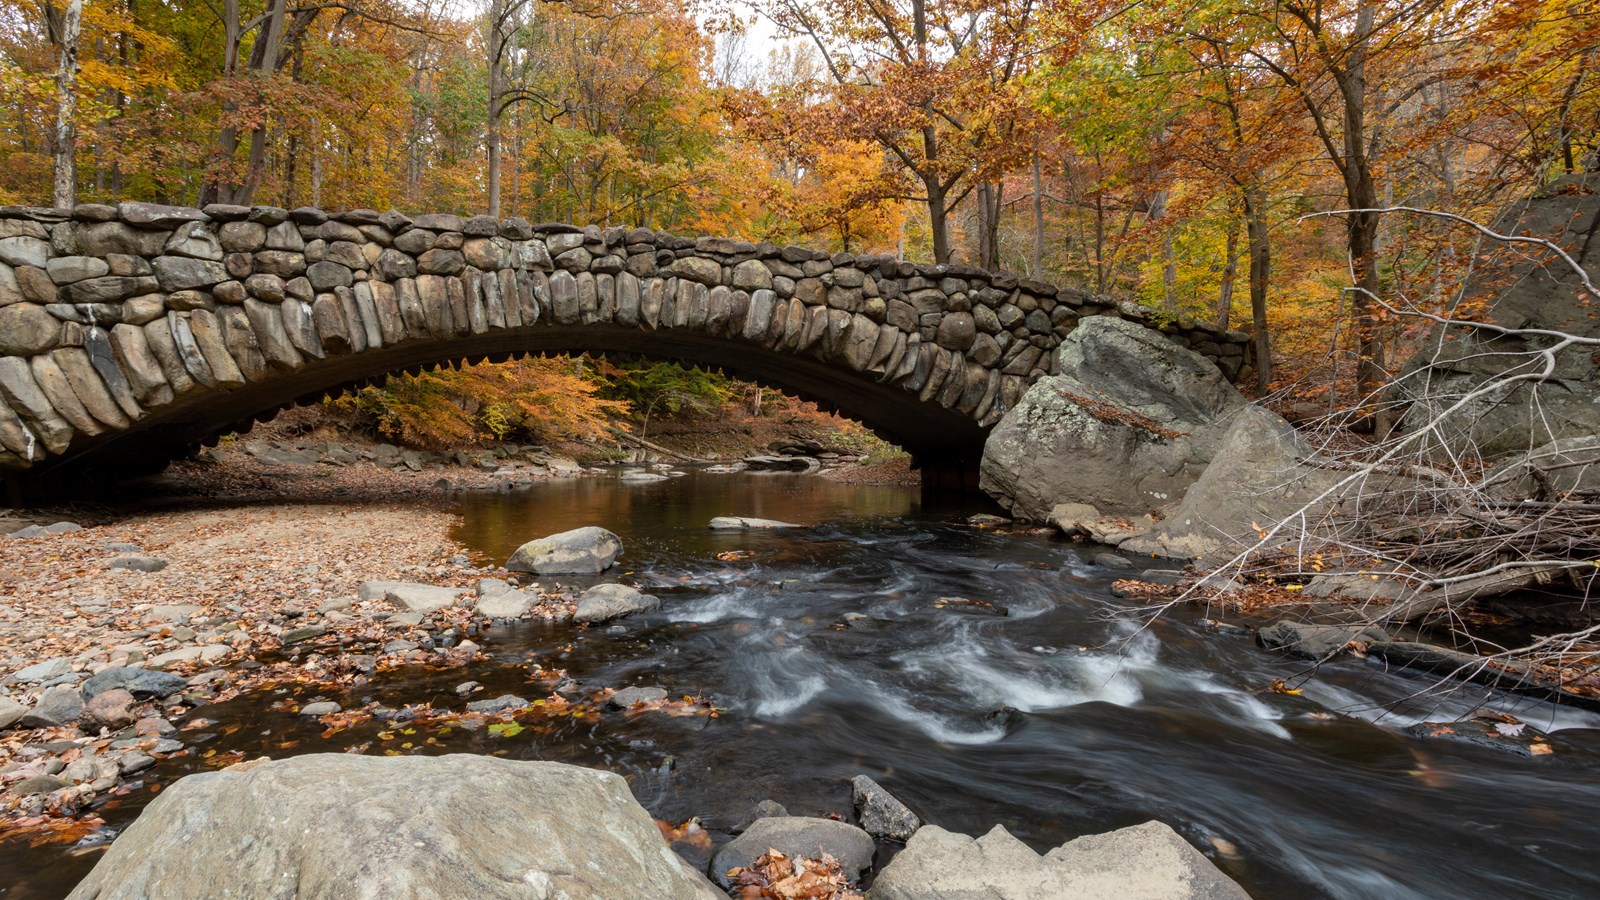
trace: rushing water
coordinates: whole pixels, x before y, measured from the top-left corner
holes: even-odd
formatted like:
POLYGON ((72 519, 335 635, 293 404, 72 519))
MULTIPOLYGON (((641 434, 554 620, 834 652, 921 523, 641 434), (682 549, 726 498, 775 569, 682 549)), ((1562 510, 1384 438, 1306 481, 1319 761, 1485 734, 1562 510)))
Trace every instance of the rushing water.
MULTIPOLYGON (((1108 589, 1123 572, 1089 564, 1090 549, 1050 536, 967 528, 957 510, 923 510, 913 488, 847 486, 813 477, 695 474, 635 485, 608 478, 549 482, 522 494, 467 497, 458 538, 497 562, 529 538, 592 523, 617 531, 627 547, 620 566, 606 575, 637 584, 663 598, 660 610, 610 627, 526 626, 491 630, 479 638, 498 663, 476 671, 413 672, 346 699, 460 705, 451 688, 467 677, 530 697, 525 663, 564 667, 585 691, 644 684, 708 698, 723 711, 715 718, 612 713, 502 738, 454 731, 405 752, 488 752, 601 766, 624 774, 651 814, 675 823, 696 815, 719 840, 759 799, 773 798, 797 814, 848 813, 850 776, 869 773, 935 825, 975 835, 998 823, 1037 848, 1154 818, 1175 827, 1258 897, 1589 897, 1600 895, 1595 809, 1600 807, 1599 717, 1483 692, 1413 700, 1430 683, 1354 659, 1328 664, 1298 697, 1271 691, 1272 681, 1300 674, 1302 666, 1259 650, 1249 639, 1197 629, 1188 609, 1149 622, 1108 589), (1485 699, 1539 727, 1559 729, 1556 755, 1536 759, 1408 737, 1404 725, 1467 713, 1485 699), (759 516, 801 523, 803 530, 727 533, 705 528, 715 515, 759 516), (945 596, 1003 605, 1009 616, 978 606, 937 602, 945 596)), ((265 710, 263 698, 242 698, 199 713, 249 726, 210 745, 255 754, 339 750, 381 728, 353 729, 330 741, 288 713, 265 710)), ((0 857, 0 878, 22 870, 10 897, 58 897, 94 859, 57 854, 50 876, 15 868, 42 855, 0 857)), ((197 762, 167 762, 171 775, 197 762)), ((679 847, 701 864, 708 854, 679 847)))

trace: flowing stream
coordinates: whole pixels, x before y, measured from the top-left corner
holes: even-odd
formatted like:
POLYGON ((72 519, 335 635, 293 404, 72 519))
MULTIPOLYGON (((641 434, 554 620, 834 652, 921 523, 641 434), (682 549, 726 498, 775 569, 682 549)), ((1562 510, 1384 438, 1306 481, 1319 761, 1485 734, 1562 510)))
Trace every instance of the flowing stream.
MULTIPOLYGON (((717 717, 609 712, 503 737, 454 730, 403 752, 476 752, 567 761, 622 772, 651 814, 675 824, 696 816, 719 842, 759 799, 773 798, 796 814, 849 813, 849 777, 868 773, 935 825, 977 835, 999 823, 1036 848, 1155 818, 1172 825, 1258 898, 1592 897, 1599 895, 1600 717, 1473 688, 1440 699, 1416 696, 1433 682, 1353 658, 1327 664, 1297 697, 1272 691, 1272 681, 1301 674, 1304 665, 1260 650, 1251 639, 1194 626, 1201 611, 1183 608, 1151 621, 1109 591, 1112 580, 1139 572, 1092 564, 1100 551, 1044 534, 989 532, 964 525, 963 511, 923 509, 914 488, 849 486, 810 476, 691 474, 639 485, 608 477, 549 482, 520 494, 467 496, 459 539, 496 562, 530 538, 592 523, 619 533, 627 551, 608 575, 660 595, 661 609, 611 626, 522 625, 477 636, 497 662, 480 670, 407 673, 348 698, 461 706, 452 688, 469 677, 497 693, 542 696, 527 684, 528 662, 566 669, 584 691, 643 684, 710 699, 717 717), (1407 736, 1406 725, 1466 714, 1484 703, 1556 733, 1553 756, 1534 758, 1407 736), (775 518, 808 526, 792 531, 713 533, 705 525, 716 514, 775 518)), ((209 746, 269 755, 339 749, 370 736, 356 728, 328 741, 312 726, 253 697, 199 710, 198 714, 247 726, 209 746)), ((0 885, 17 872, 9 897, 60 897, 96 857, 0 847, 0 885)), ((679 846, 697 864, 710 853, 679 846)))

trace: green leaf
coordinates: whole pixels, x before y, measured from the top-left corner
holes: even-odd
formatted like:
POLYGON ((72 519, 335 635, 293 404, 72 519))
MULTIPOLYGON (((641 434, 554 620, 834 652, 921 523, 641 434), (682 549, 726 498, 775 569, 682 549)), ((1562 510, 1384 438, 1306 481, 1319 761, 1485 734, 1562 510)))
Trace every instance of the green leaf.
POLYGON ((515 722, 491 724, 486 730, 490 733, 502 737, 513 737, 520 733, 524 730, 522 726, 515 722))

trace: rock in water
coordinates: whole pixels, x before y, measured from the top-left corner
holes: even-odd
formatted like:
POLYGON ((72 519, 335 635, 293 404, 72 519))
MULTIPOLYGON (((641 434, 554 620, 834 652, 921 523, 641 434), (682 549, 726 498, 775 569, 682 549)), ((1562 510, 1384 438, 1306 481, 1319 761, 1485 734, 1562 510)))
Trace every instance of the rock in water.
POLYGON ((479 614, 491 619, 512 619, 519 618, 526 614, 535 602, 531 595, 506 585, 502 587, 485 589, 480 582, 479 597, 476 602, 476 609, 479 614))
POLYGON ((653 595, 643 593, 634 588, 619 584, 602 584, 586 590, 579 597, 573 620, 580 623, 599 623, 658 608, 660 604, 659 599, 653 595))
POLYGON ((1258 639, 1263 646, 1286 651, 1292 655, 1320 660, 1343 652, 1351 641, 1388 641, 1391 637, 1380 628, 1360 625, 1315 624, 1285 620, 1280 620, 1258 630, 1258 639))
POLYGON ((855 826, 828 819, 808 817, 759 818, 738 837, 718 851, 712 860, 711 877, 724 888, 732 886, 726 874, 731 868, 752 866, 771 847, 790 857, 817 857, 826 853, 838 860, 843 874, 855 881, 862 870, 871 865, 876 846, 868 834, 855 826))
POLYGON ((912 811, 880 785, 868 776, 860 775, 852 779, 853 803, 857 818, 863 829, 874 837, 902 841, 908 840, 921 826, 921 821, 912 811))
POLYGON ((529 572, 546 575, 561 574, 596 574, 610 567, 623 550, 622 542, 615 534, 594 525, 548 536, 522 545, 506 563, 506 569, 517 572, 529 572))
POLYGON ((1103 834, 1079 838, 1040 856, 999 826, 978 840, 931 826, 922 827, 877 878, 872 889, 872 900, 935 900, 1069 898, 1076 900, 1248 900, 1250 896, 1167 826, 1155 821, 1103 834))
POLYGON ((803 527, 795 524, 776 520, 746 517, 714 517, 709 524, 709 528, 713 530, 768 530, 785 529, 803 527))
POLYGON ((551 762, 524 762, 469 755, 382 758, 335 754, 316 754, 263 763, 245 771, 225 770, 186 777, 162 792, 118 840, 70 896, 74 900, 258 898, 473 898, 477 900, 523 900, 566 897, 600 900, 709 900, 720 897, 666 846, 648 813, 634 800, 624 779, 614 774, 551 762))
POLYGON ((1138 514, 1180 498, 1212 459, 1234 413, 1248 404, 1211 361, 1134 322, 1098 315, 1082 321, 1057 350, 1060 375, 1039 379, 995 427, 987 440, 980 469, 980 486, 1018 518, 1042 523, 1058 503, 1084 503, 1110 515, 1138 514))
POLYGON ((629 687, 617 691, 607 701, 608 706, 619 709, 627 709, 638 703, 649 703, 667 700, 668 694, 665 689, 658 687, 629 687))

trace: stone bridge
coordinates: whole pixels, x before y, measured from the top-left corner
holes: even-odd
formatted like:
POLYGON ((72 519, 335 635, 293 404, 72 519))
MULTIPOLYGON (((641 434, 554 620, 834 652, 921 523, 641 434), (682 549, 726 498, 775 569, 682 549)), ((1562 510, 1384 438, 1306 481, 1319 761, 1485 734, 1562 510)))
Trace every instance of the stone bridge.
MULTIPOLYGON (((969 267, 918 265, 883 256, 855 256, 713 238, 689 239, 641 228, 587 228, 483 217, 221 206, 202 210, 126 202, 64 210, 0 207, 0 468, 14 489, 54 472, 146 472, 218 435, 269 417, 279 409, 400 372, 452 362, 582 350, 675 359, 712 366, 798 394, 861 421, 935 470, 971 476, 986 432, 1052 364, 1057 343, 1086 315, 1143 316, 1132 305, 969 267)), ((1160 328, 1170 339, 1209 356, 1232 378, 1247 364, 1247 336, 1185 321, 1160 328)))

